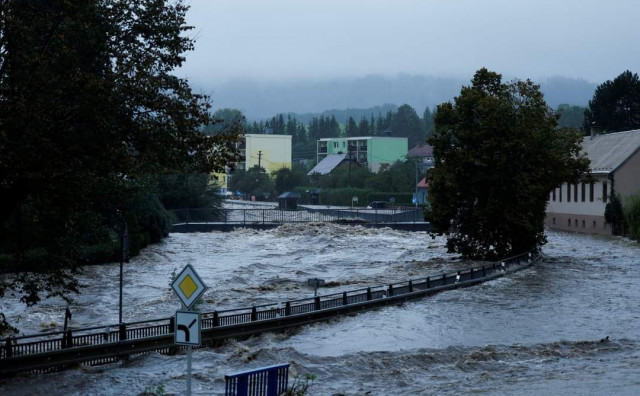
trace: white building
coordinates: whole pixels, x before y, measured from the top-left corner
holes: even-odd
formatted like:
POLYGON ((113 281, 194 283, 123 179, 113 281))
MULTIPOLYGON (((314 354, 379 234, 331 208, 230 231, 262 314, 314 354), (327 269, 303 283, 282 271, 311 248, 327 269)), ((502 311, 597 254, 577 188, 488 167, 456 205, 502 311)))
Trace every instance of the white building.
POLYGON ((569 184, 565 183, 551 192, 546 214, 546 225, 551 229, 588 233, 612 235, 612 225, 605 222, 604 214, 606 205, 613 193, 620 195, 624 204, 624 197, 634 194, 640 194, 640 129, 622 132, 585 137, 582 143, 583 151, 591 161, 592 180, 584 180, 576 184, 569 184))

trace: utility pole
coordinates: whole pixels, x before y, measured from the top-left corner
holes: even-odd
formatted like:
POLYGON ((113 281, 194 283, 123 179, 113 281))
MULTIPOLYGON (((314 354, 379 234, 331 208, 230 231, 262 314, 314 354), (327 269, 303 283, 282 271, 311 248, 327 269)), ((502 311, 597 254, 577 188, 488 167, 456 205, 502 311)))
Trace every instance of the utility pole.
POLYGON ((348 187, 351 187, 351 163, 352 159, 351 158, 352 152, 349 146, 348 148, 348 152, 347 156, 348 160, 348 187))
POLYGON ((120 266, 119 279, 119 323, 122 324, 123 322, 122 308, 123 296, 123 262, 129 263, 129 241, 128 226, 125 222, 123 232, 121 238, 120 266))

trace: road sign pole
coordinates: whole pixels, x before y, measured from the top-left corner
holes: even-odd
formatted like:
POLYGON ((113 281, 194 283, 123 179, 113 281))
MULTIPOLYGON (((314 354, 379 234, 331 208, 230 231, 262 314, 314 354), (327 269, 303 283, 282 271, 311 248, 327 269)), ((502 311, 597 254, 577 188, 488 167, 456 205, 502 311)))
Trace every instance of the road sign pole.
POLYGON ((187 396, 191 396, 191 388, 192 366, 192 346, 190 345, 188 346, 187 347, 187 393, 186 391, 187 396))

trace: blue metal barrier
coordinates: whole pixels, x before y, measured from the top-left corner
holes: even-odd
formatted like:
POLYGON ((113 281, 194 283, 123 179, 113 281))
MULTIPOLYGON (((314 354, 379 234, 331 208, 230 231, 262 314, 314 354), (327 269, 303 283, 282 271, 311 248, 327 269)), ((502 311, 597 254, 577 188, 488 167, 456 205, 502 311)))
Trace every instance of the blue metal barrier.
POLYGON ((289 364, 282 364, 256 369, 251 371, 227 375, 225 375, 225 396, 277 396, 286 391, 288 386, 288 376, 289 364))

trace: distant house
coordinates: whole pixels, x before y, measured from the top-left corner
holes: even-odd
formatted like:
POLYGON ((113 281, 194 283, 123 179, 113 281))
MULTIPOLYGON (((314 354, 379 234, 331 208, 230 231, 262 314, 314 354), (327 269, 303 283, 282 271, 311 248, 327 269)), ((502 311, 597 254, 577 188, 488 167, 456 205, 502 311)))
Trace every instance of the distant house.
POLYGON ((424 143, 423 145, 419 145, 410 150, 407 154, 407 158, 413 158, 431 166, 433 166, 434 162, 433 147, 424 143))
POLYGON ((417 198, 416 196, 417 203, 422 204, 426 203, 428 194, 428 189, 429 185, 428 181, 426 177, 424 177, 418 182, 417 187, 417 198))
POLYGON ((337 155, 350 154, 352 159, 359 164, 365 166, 372 172, 378 172, 382 164, 388 164, 404 160, 407 154, 408 148, 408 138, 392 137, 367 136, 365 137, 333 138, 324 138, 317 141, 317 162, 319 163, 324 159, 331 155, 337 155))
POLYGON ((553 190, 550 195, 546 213, 546 225, 551 229, 564 230, 577 232, 612 235, 615 231, 610 223, 606 223, 604 216, 605 208, 613 193, 618 194, 623 198, 630 195, 640 193, 640 130, 627 131, 602 135, 594 135, 584 138, 582 143, 583 151, 587 155, 591 162, 592 181, 584 180, 576 184, 569 184, 565 183, 553 190))

